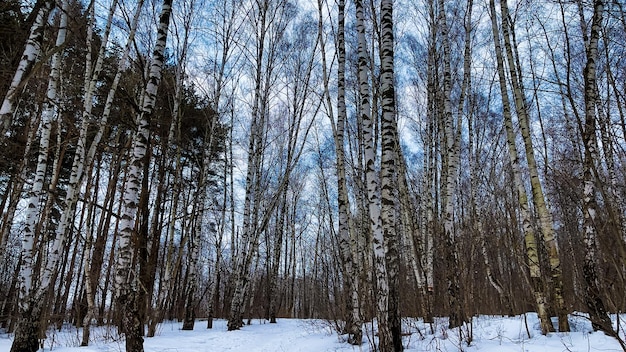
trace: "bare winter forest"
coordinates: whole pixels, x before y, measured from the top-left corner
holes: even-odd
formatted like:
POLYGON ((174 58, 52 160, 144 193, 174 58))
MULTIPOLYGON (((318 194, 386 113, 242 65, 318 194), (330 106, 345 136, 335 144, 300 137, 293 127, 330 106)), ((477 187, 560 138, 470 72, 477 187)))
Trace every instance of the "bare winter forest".
POLYGON ((126 351, 143 351, 144 338, 151 338, 164 320, 180 320, 185 330, 212 328, 213 318, 227 318, 226 330, 238 330, 251 319, 285 317, 325 319, 354 346, 364 343, 364 323, 377 321, 377 351, 402 351, 401 317, 421 317, 426 324, 447 316, 450 327, 461 327, 480 314, 513 315, 535 311, 543 334, 569 331, 568 314, 585 312, 593 327, 616 339, 626 348, 608 315, 626 310, 626 2, 617 0, 3 0, 0 9, 0 330, 14 335, 11 352, 35 352, 49 327, 82 326, 82 345, 89 345, 91 326, 117 326, 125 337, 126 351))

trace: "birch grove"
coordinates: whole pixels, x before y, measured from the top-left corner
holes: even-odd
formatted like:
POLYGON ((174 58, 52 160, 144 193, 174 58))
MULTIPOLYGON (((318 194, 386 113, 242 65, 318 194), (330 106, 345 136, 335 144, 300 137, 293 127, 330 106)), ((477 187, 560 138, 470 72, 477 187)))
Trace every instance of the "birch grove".
POLYGON ((614 1, 425 1, 175 0, 126 2, 115 0, 95 2, 10 0, 0 6, 0 95, 3 101, 0 113, 0 328, 13 336, 13 351, 36 351, 42 346, 58 348, 54 329, 74 327, 82 347, 99 341, 93 326, 107 325, 112 338, 122 337, 127 351, 143 351, 143 341, 159 334, 162 321, 179 319, 184 329, 214 328, 214 319, 226 319, 226 330, 247 329, 246 325, 267 321, 280 327, 284 318, 320 318, 337 331, 341 342, 377 351, 402 351, 411 342, 406 323, 420 322, 422 338, 438 333, 443 318, 462 344, 472 345, 474 315, 538 313, 542 334, 569 331, 572 314, 585 313, 592 327, 623 343, 622 321, 610 318, 625 310, 626 266, 624 170, 626 129, 624 82, 626 71, 624 5, 614 1))

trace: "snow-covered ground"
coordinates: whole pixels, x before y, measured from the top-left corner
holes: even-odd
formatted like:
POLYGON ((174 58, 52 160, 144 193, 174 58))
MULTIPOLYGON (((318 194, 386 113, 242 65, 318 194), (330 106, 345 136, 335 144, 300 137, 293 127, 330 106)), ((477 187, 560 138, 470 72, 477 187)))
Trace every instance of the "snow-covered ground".
MULTIPOLYGON (((536 314, 530 313, 525 316, 512 317, 486 316, 475 317, 471 326, 472 340, 468 347, 467 338, 470 332, 470 325, 466 326, 461 329, 448 330, 443 319, 433 325, 434 333, 420 321, 405 319, 405 330, 411 333, 404 337, 406 352, 421 351, 461 351, 502 352, 517 351, 522 352, 603 351, 622 351, 618 341, 599 332, 592 332, 589 321, 582 317, 570 317, 572 333, 553 333, 546 336, 541 335, 536 314)), ((351 346, 343 342, 343 337, 337 335, 328 321, 316 320, 280 319, 278 324, 270 324, 260 320, 253 320, 251 325, 243 327, 240 331, 226 332, 226 321, 217 320, 211 330, 206 330, 206 322, 198 321, 194 331, 180 331, 181 324, 174 322, 162 324, 156 337, 146 339, 144 344, 146 352, 198 352, 202 351, 283 352, 370 351, 371 332, 365 334, 363 346, 357 347, 351 346)), ((91 347, 78 347, 81 334, 80 330, 69 328, 62 331, 49 332, 44 351, 74 352, 101 352, 124 351, 124 342, 109 329, 97 328, 93 330, 91 347)), ((5 334, 0 334, 0 352, 9 352, 11 344, 12 336, 5 334)))

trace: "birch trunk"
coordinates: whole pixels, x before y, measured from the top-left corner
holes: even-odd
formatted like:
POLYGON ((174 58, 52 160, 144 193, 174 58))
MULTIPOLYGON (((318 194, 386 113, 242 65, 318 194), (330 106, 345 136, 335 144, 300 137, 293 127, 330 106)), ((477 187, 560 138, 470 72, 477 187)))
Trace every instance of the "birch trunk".
MULTIPOLYGON (((224 192, 223 209, 220 227, 217 231, 212 228, 211 231, 216 237, 216 242, 215 246, 216 250, 216 255, 214 267, 213 282, 209 296, 209 301, 207 323, 207 329, 213 329, 213 320, 216 308, 219 303, 221 279, 222 251, 222 245, 226 219, 226 208, 227 190, 225 186, 224 192)), ((226 185, 226 175, 228 168, 227 164, 225 162, 224 169, 224 185, 226 185)))
POLYGON ((381 351, 403 351, 400 303, 399 270, 400 272, 399 238, 396 213, 398 181, 397 165, 403 157, 399 145, 396 117, 396 105, 394 73, 394 45, 393 0, 382 0, 381 5, 381 34, 382 40, 380 49, 381 71, 381 105, 382 109, 381 130, 381 145, 382 149, 381 162, 381 217, 383 229, 383 238, 385 242, 385 252, 389 290, 387 318, 391 335, 388 341, 380 341, 381 351))
POLYGON ((526 258, 529 269, 532 287, 534 295, 536 308, 538 313, 543 334, 554 331, 548 312, 548 307, 544 290, 544 284, 539 263, 539 257, 536 236, 532 227, 526 190, 522 181, 518 153, 515 144, 515 134, 513 130, 512 117, 504 67, 504 62, 496 16, 495 4, 495 0, 490 0, 489 5, 490 6, 492 29, 496 55, 504 122, 506 132, 509 157, 514 179, 515 186, 517 189, 518 201, 522 219, 522 228, 526 249, 526 258))
POLYGON ((594 175, 595 165, 598 156, 597 145, 596 127, 597 85, 596 68, 598 57, 598 44, 604 8, 603 0, 594 0, 594 11, 590 35, 586 51, 587 61, 584 70, 584 85, 585 115, 583 136, 584 150, 583 175, 583 213, 584 217, 583 224, 585 252, 583 263, 583 276, 586 284, 585 295, 585 302, 587 306, 591 322, 594 330, 600 330, 611 336, 617 336, 612 327, 611 321, 607 313, 601 293, 596 271, 597 237, 596 219, 598 206, 596 200, 596 179, 594 175))
POLYGON ((273 246, 273 258, 270 270, 271 270, 268 286, 269 284, 268 295, 270 301, 269 308, 269 317, 270 323, 277 323, 276 317, 279 304, 280 304, 279 285, 279 271, 281 256, 283 239, 284 235, 285 221, 287 209, 287 192, 283 192, 282 198, 279 205, 277 215, 277 221, 273 246))
MULTIPOLYGON (((602 106, 601 98, 596 100, 601 133, 603 154, 605 159, 609 182, 610 180, 608 193, 613 206, 608 207, 611 218, 617 228, 618 228, 622 243, 626 242, 626 212, 624 208, 624 199, 623 194, 619 191, 620 187, 620 179, 618 175, 619 163, 616 163, 616 157, 615 152, 617 143, 615 141, 617 137, 613 137, 614 133, 612 129, 613 122, 610 116, 610 108, 604 109, 602 106)), ((620 96, 611 65, 606 65, 607 86, 607 96, 610 101, 611 90, 615 96, 614 103, 616 104, 623 136, 626 138, 626 128, 624 112, 620 96)), ((604 45, 604 58, 607 62, 611 62, 611 53, 608 45, 604 45)), ((610 40, 605 29, 603 39, 606 42, 610 40)), ((596 81, 596 96, 600 96, 598 85, 596 81)))
MULTIPOLYGON (((183 85, 182 78, 183 76, 180 67, 176 74, 176 97, 173 103, 172 115, 172 119, 166 143, 164 146, 164 158, 163 162, 167 163, 167 159, 171 159, 169 166, 173 171, 173 179, 172 184, 175 185, 171 191, 171 202, 169 212, 169 219, 165 237, 166 249, 163 254, 164 268, 161 274, 157 296, 148 316, 148 328, 147 337, 154 337, 156 333, 156 326, 163 320, 166 303, 173 287, 172 279, 173 277, 174 239, 175 227, 180 195, 182 190, 179 184, 182 177, 181 147, 180 138, 181 115, 180 108, 183 85), (170 147, 174 145, 174 150, 170 147)), ((164 189, 166 184, 160 183, 164 189)), ((153 252, 154 255, 158 254, 153 252)))
POLYGON ((19 96, 19 90, 24 86, 27 75, 35 61, 39 59, 42 49, 41 47, 45 29, 49 14, 54 5, 53 1, 49 0, 43 2, 38 11, 30 31, 22 57, 0 108, 0 140, 4 139, 11 125, 17 99, 19 96))
POLYGON ((347 293, 346 306, 347 313, 345 318, 346 324, 345 329, 348 334, 348 343, 354 345, 362 345, 362 322, 359 298, 359 283, 358 266, 353 254, 356 250, 355 236, 350 221, 350 207, 347 191, 344 140, 347 113, 345 97, 345 68, 346 64, 345 51, 345 0, 339 0, 338 7, 337 58, 338 62, 337 75, 337 118, 334 122, 332 104, 329 88, 329 81, 326 66, 325 45, 323 36, 322 7, 322 1, 318 0, 319 20, 318 27, 320 44, 322 49, 324 91, 332 129, 336 155, 337 183, 339 253, 343 263, 345 289, 347 293))
MULTIPOLYGON (((81 260, 84 273, 84 298, 87 303, 87 311, 81 322, 83 327, 81 346, 88 346, 90 337, 90 327, 92 320, 96 318, 95 309, 95 288, 97 284, 90 279, 90 261, 94 240, 93 235, 94 231, 94 208, 98 201, 98 196, 101 164, 96 165, 97 175, 92 186, 88 181, 85 198, 88 199, 91 197, 91 188, 94 188, 93 192, 94 198, 89 206, 85 229, 86 237, 81 260)), ((90 167, 89 173, 93 172, 90 167)), ((79 275, 82 273, 79 270, 79 275)))
POLYGON ((373 127, 374 123, 371 114, 369 78, 368 71, 368 53, 365 34, 364 12, 362 0, 355 0, 356 12, 356 24, 358 43, 358 63, 359 109, 358 113, 363 131, 363 138, 362 142, 364 154, 366 187, 367 192, 369 219, 369 233, 372 239, 374 260, 374 270, 376 281, 376 313, 378 328, 379 346, 384 351, 391 347, 393 343, 389 322, 389 284, 385 254, 385 244, 381 211, 380 180, 375 166, 376 154, 373 127))
MULTIPOLYGON (((213 140, 215 124, 215 116, 208 116, 204 126, 205 135, 203 137, 203 151, 200 166, 197 190, 193 208, 195 209, 190 231, 189 252, 187 258, 187 275, 184 302, 183 330, 193 330, 195 321, 195 312, 197 304, 196 293, 198 289, 198 270, 200 245, 202 237, 209 179, 209 170, 211 163, 213 140)), ((182 39, 177 37, 180 50, 177 60, 179 62, 175 76, 175 96, 173 115, 175 123, 171 124, 168 136, 168 141, 173 141, 178 128, 179 129, 182 112, 184 85, 184 78, 186 74, 190 36, 196 2, 192 1, 183 5, 184 17, 182 24, 182 39)))
MULTIPOLYGON (((406 163, 398 152, 396 156, 398 165, 398 190, 400 202, 400 209, 404 243, 409 244, 409 250, 408 257, 410 262, 410 266, 418 289, 422 295, 420 302, 420 314, 422 314, 425 322, 429 322, 431 313, 429 304, 431 292, 427 290, 426 278, 423 261, 420 259, 426 256, 425 243, 425 228, 420 229, 418 219, 414 215, 418 211, 412 206, 410 190, 408 184, 406 163)), ((396 145, 396 150, 400 151, 400 145, 396 145)))
POLYGON ((428 118, 426 130, 426 134, 423 138, 426 151, 425 156, 425 168, 422 178, 422 192, 425 198, 420 204, 422 210, 421 225, 423 229, 420 239, 414 239, 415 245, 420 252, 421 275, 417 276, 418 284, 421 288, 423 295, 422 309, 425 321, 430 323, 434 322, 431 312, 432 297, 434 293, 434 230, 436 226, 434 216, 434 196, 437 180, 437 160, 435 151, 438 147, 435 125, 435 93, 436 89, 435 74, 437 69, 435 60, 436 50, 435 42, 436 34, 435 18, 433 0, 429 0, 429 18, 431 25, 429 36, 429 46, 427 60, 427 114, 428 118))
POLYGON ((194 221, 191 231, 190 238, 188 242, 188 248, 189 252, 187 256, 187 278, 185 287, 184 312, 182 330, 193 330, 195 322, 195 312, 196 304, 195 297, 198 284, 197 271, 198 273, 199 250, 201 238, 204 210, 203 210, 206 197, 206 189, 204 185, 200 185, 196 198, 194 221))
POLYGON ((248 149, 248 159, 246 175, 246 182, 243 219, 243 226, 238 248, 238 255, 233 259, 234 265, 233 282, 234 290, 228 322, 228 331, 236 330, 243 326, 243 317, 245 288, 249 280, 248 275, 250 263, 254 254, 252 250, 258 236, 257 225, 258 199, 260 195, 259 177, 262 155, 263 138, 265 126, 265 106, 261 106, 261 94, 265 41, 265 37, 267 33, 266 22, 268 4, 266 0, 259 7, 261 19, 258 19, 260 28, 256 51, 256 65, 254 99, 248 149))
MULTIPOLYGON (((65 236, 66 228, 72 225, 71 214, 76 205, 78 198, 78 193, 84 181, 83 168, 92 163, 98 146, 107 126, 107 122, 112 110, 112 105, 123 71, 127 67, 131 48, 136 31, 140 13, 143 6, 143 0, 139 0, 136 5, 136 10, 130 26, 130 33, 111 86, 108 91, 103 112, 98 123, 98 129, 90 144, 87 141, 87 132, 94 119, 92 114, 93 106, 93 101, 92 97, 103 65, 106 47, 118 1, 114 0, 110 7, 101 45, 98 52, 95 65, 91 69, 91 65, 86 65, 85 82, 85 97, 83 109, 83 118, 68 187, 68 191, 66 195, 65 206, 56 236, 65 236)), ((88 345, 91 321, 96 318, 95 295, 95 288, 100 275, 95 275, 93 270, 100 271, 99 263, 103 254, 103 243, 104 237, 100 236, 95 245, 95 254, 92 260, 86 259, 85 268, 86 288, 92 292, 86 292, 87 298, 87 313, 83 322, 83 346, 88 345)), ((115 171, 119 174, 119 164, 115 171)))
POLYGON ((126 351, 143 351, 143 327, 139 318, 138 295, 138 285, 132 264, 134 250, 132 241, 135 225, 135 218, 139 201, 143 165, 148 146, 149 119, 153 112, 156 100, 157 89, 161 80, 161 73, 164 62, 165 49, 173 0, 164 0, 162 6, 158 27, 157 39, 150 66, 147 85, 144 89, 141 109, 136 119, 137 123, 137 129, 133 138, 133 145, 127 179, 123 192, 123 198, 120 225, 118 232, 117 257, 115 265, 115 278, 116 300, 122 316, 122 330, 126 337, 126 351))
MULTIPOLYGON (((445 8, 443 0, 439 0, 439 16, 438 21, 441 28, 441 32, 443 47, 443 110, 445 145, 445 191, 443 200, 444 212, 444 234, 446 243, 447 259, 448 292, 450 300, 450 313, 449 328, 457 327, 463 324, 466 319, 463 307, 463 301, 460 295, 460 273, 455 232, 454 231, 454 196, 456 189, 460 159, 459 152, 461 125, 462 119, 458 119, 458 126, 455 127, 451 98, 452 81, 450 43, 445 8)), ((465 90, 469 82, 470 49, 466 40, 464 60, 464 78, 459 106, 459 115, 463 110, 463 102, 465 90)), ((471 7, 469 17, 471 22, 471 7)))
MULTIPOLYGON (((79 195, 75 189, 78 185, 80 176, 79 174, 84 166, 84 154, 86 138, 86 127, 85 114, 92 105, 90 102, 93 94, 93 89, 90 89, 92 78, 92 47, 88 44, 86 57, 84 90, 85 94, 83 118, 70 178, 69 191, 66 196, 65 201, 65 209, 62 215, 62 220, 69 221, 68 217, 64 214, 70 213, 70 204, 75 204, 79 195)), ((90 260, 93 243, 93 231, 89 230, 93 227, 92 217, 89 215, 82 260, 82 266, 84 270, 84 296, 87 303, 87 311, 82 321, 83 330, 82 337, 81 346, 89 346, 90 330, 91 321, 96 318, 95 309, 95 294, 94 283, 90 278, 90 260)), ((91 43, 93 39, 93 29, 95 17, 94 3, 90 3, 86 12, 89 19, 87 23, 87 34, 86 43, 91 43)), ((116 5, 116 1, 114 1, 109 12, 103 37, 102 51, 106 43, 112 22, 112 18, 116 5)), ((101 60, 99 55, 97 58, 96 68, 94 71, 98 70, 98 64, 101 60)), ((57 233, 64 235, 66 230, 63 228, 57 233)), ((93 202, 90 206, 90 212, 93 212, 93 202)), ((100 180, 96 180, 96 188, 100 180)), ((97 190, 94 194, 97 196, 97 190)), ((69 225, 60 225, 66 227, 69 225)))
MULTIPOLYGON (((81 344, 88 343, 91 323, 96 318, 102 319, 98 312, 95 300, 96 294, 104 260, 105 249, 108 231, 103 230, 109 228, 113 211, 113 205, 117 188, 117 181, 122 169, 120 157, 119 156, 113 160, 112 165, 113 169, 110 175, 112 181, 107 186, 106 194, 104 200, 103 209, 106 213, 106 216, 101 216, 96 231, 98 235, 93 245, 93 250, 85 264, 85 294, 87 297, 87 314, 83 322, 83 340, 81 344)), ((118 133, 115 140, 116 145, 120 145, 119 140, 120 133, 118 133)), ((121 145, 119 151, 120 155, 124 154, 125 148, 121 145)), ((106 292, 103 290, 101 295, 105 296, 106 292)))
POLYGON ((519 60, 519 56, 514 54, 516 42, 511 43, 511 37, 516 37, 510 17, 506 0, 500 0, 504 43, 509 69, 509 74, 512 84, 515 105, 525 149, 525 153, 529 171, 533 202, 538 218, 544 243, 548 252, 555 303, 555 308, 558 314, 559 326, 559 331, 566 332, 570 330, 563 294, 562 271, 560 264, 559 252, 554 231, 552 216, 547 207, 543 190, 540 180, 534 153, 534 149, 530 133, 530 129, 528 111, 525 100, 524 88, 520 73, 521 67, 519 60))
POLYGON ((469 138, 468 143, 470 171, 470 207, 472 222, 472 228, 474 235, 479 238, 483 260, 488 281, 494 288, 497 291, 500 301, 505 307, 510 317, 514 315, 511 302, 511 298, 507 296, 503 285, 494 274, 492 269, 493 265, 490 259, 487 247, 487 238, 483 222, 483 216, 482 206, 478 204, 477 199, 478 182, 479 166, 477 160, 479 160, 479 154, 477 150, 475 152, 474 141, 475 137, 474 128, 474 116, 471 112, 468 116, 468 134, 469 138))
MULTIPOLYGON (((303 52, 290 52, 288 59, 288 76, 285 89, 290 98, 287 102, 288 115, 286 129, 282 134, 286 134, 286 140, 281 148, 280 155, 286 154, 286 158, 281 158, 281 174, 288 175, 281 186, 282 198, 277 204, 278 214, 277 236, 274 241, 274 261, 270 281, 270 322, 276 322, 276 314, 280 301, 280 296, 278 292, 278 277, 281 254, 281 245, 283 240, 285 219, 288 215, 289 203, 287 199, 287 192, 292 183, 289 176, 292 168, 296 164, 302 150, 300 143, 304 142, 314 121, 306 122, 305 120, 309 103, 311 102, 310 96, 313 91, 312 82, 312 75, 315 65, 315 54, 319 41, 317 41, 310 47, 307 42, 297 43, 293 49, 303 52), (300 136, 304 132, 304 139, 300 142, 300 136), (282 148, 286 148, 286 153, 282 148)), ((321 107, 322 101, 317 102, 316 111, 321 107)), ((287 219, 287 224, 294 226, 293 220, 287 219)), ((317 40, 322 35, 318 27, 317 40)), ((296 210, 295 200, 292 209, 296 210)))
MULTIPOLYGON (((36 254, 35 244, 38 234, 36 229, 40 219, 40 211, 44 189, 45 176, 49 161, 49 152, 52 124, 57 117, 58 91, 61 67, 62 51, 57 51, 52 58, 45 103, 39 128, 40 138, 36 168, 32 188, 27 194, 28 203, 25 215, 25 223, 22 244, 22 264, 19 276, 18 308, 21 316, 19 320, 11 350, 13 352, 35 352, 38 348, 38 340, 41 327, 40 321, 44 312, 45 296, 48 291, 51 279, 57 263, 62 256, 62 243, 55 241, 45 269, 42 273, 35 273, 37 268, 35 264, 36 254)), ((67 4, 65 0, 61 6, 61 17, 55 45, 58 49, 65 44, 67 30, 67 4)))

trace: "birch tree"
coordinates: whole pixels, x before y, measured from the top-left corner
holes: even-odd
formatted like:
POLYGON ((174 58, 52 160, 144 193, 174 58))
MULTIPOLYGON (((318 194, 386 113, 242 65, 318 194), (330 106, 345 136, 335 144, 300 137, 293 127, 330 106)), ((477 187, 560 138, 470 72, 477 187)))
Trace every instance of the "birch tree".
MULTIPOLYGON (((228 202, 230 202, 230 228, 231 238, 234 242, 236 235, 234 210, 235 212, 233 170, 234 166, 233 153, 233 130, 235 110, 233 99, 237 78, 235 74, 236 69, 240 64, 241 53, 237 51, 236 45, 242 38, 243 19, 238 14, 242 12, 243 4, 235 0, 225 0, 215 4, 214 12, 216 16, 212 21, 214 26, 215 50, 214 58, 210 62, 209 70, 212 74, 211 94, 217 115, 230 117, 230 130, 227 144, 229 152, 225 157, 222 182, 224 186, 221 221, 218 227, 216 235, 216 255, 209 298, 207 328, 213 328, 213 318, 218 307, 222 274, 223 256, 222 241, 226 231, 227 212, 228 202)), ((232 256, 236 257, 236 248, 232 248, 232 256)))
MULTIPOLYGON (((75 206, 78 195, 78 189, 82 186, 83 179, 81 163, 91 165, 97 149, 108 125, 109 118, 112 114, 115 96, 123 74, 128 67, 130 54, 144 1, 141 0, 137 2, 134 14, 129 25, 130 31, 110 87, 107 93, 102 113, 97 123, 97 131, 90 144, 87 141, 87 130, 95 122, 92 113, 93 106, 92 99, 85 99, 80 137, 74 161, 72 177, 74 181, 70 183, 73 187, 66 198, 66 207, 63 214, 67 222, 71 222, 71 209, 75 206)), ((100 232, 109 227, 104 224, 110 222, 110 214, 107 221, 107 217, 102 218, 98 226, 100 234, 94 244, 94 252, 85 249, 84 267, 85 271, 85 283, 87 306, 87 312, 83 321, 83 339, 81 344, 86 346, 89 342, 90 328, 91 321, 99 315, 96 313, 95 298, 101 263, 104 255, 104 244, 105 236, 100 232)), ((102 43, 97 54, 95 66, 91 70, 91 65, 86 65, 85 86, 85 91, 88 97, 92 97, 101 71, 111 26, 113 22, 113 18, 118 2, 114 0, 110 6, 102 43)), ((120 174, 118 163, 113 174, 120 174)), ((58 232, 61 236, 66 229, 61 228, 58 232)), ((106 198, 112 204, 112 196, 106 198)), ((85 242, 91 247, 89 238, 85 242)), ((111 193, 111 185, 107 194, 111 193)), ((67 223, 63 226, 71 226, 67 223)))
MULTIPOLYGON (((449 326, 454 327, 460 326, 465 320, 460 288, 459 269, 459 262, 454 227, 454 197, 457 183, 460 160, 459 150, 462 120, 459 116, 457 125, 453 116, 451 96, 452 92, 452 77, 450 40, 445 8, 443 0, 438 0, 439 9, 438 22, 441 32, 443 51, 443 94, 441 98, 443 107, 443 130, 445 153, 444 157, 445 175, 442 205, 443 209, 443 224, 447 255, 446 262, 448 266, 447 271, 447 284, 451 307, 449 326)), ((467 44, 464 62, 464 79, 460 97, 459 112, 463 112, 463 102, 470 75, 469 68, 471 53, 467 44)), ((467 9, 471 22, 471 7, 467 9)))
POLYGON ((345 142, 344 138, 347 115, 345 86, 346 82, 345 75, 346 64, 345 33, 345 0, 338 1, 338 18, 336 46, 337 64, 337 119, 334 118, 333 105, 330 92, 323 27, 323 14, 322 1, 318 0, 319 21, 318 26, 319 40, 321 51, 324 87, 324 92, 326 100, 326 106, 331 123, 336 157, 338 220, 338 230, 340 253, 344 269, 344 282, 348 297, 346 301, 347 315, 345 319, 346 323, 345 329, 349 334, 348 343, 359 346, 362 342, 361 313, 359 298, 359 286, 358 263, 353 254, 357 250, 354 231, 351 221, 350 208, 346 178, 345 142))
POLYGON ((598 98, 596 85, 597 75, 596 71, 598 58, 598 43, 601 30, 604 7, 604 0, 594 0, 593 16, 589 39, 586 48, 586 63, 584 69, 584 90, 585 112, 583 139, 584 151, 583 174, 583 223, 585 254, 583 261, 583 276, 586 284, 585 299, 591 322, 594 329, 603 331, 609 335, 617 338, 625 349, 623 342, 613 329, 599 286, 596 266, 597 246, 597 210, 595 164, 598 157, 596 119, 598 98))
MULTIPOLYGON (((383 350, 388 350, 393 342, 389 324, 389 284, 385 254, 385 243, 381 210, 380 180, 375 166, 376 154, 373 127, 374 122, 371 114, 369 69, 368 64, 368 52, 365 34, 364 11, 362 0, 355 0, 356 16, 356 26, 358 42, 358 72, 359 100, 358 109, 359 123, 362 127, 363 133, 362 145, 364 154, 365 172, 369 218, 368 232, 372 239, 374 260, 374 268, 376 287, 375 295, 376 299, 376 312, 378 328, 379 344, 383 350)), ((389 164, 389 160, 384 160, 389 164)))
POLYGON ((555 303, 555 308, 557 312, 559 321, 559 331, 564 332, 569 331, 569 324, 563 296, 563 288, 559 253, 554 231, 552 217, 548 209, 539 176, 533 144, 530 134, 530 127, 523 82, 521 76, 521 66, 519 60, 519 55, 516 55, 517 47, 513 25, 506 1, 500 1, 504 44, 509 70, 509 76, 511 81, 516 111, 525 148, 525 152, 530 179, 533 203, 538 216, 539 223, 544 243, 548 252, 555 303))
POLYGON ((22 160, 14 170, 14 173, 6 186, 6 189, 2 203, 2 207, 0 207, 3 211, 0 230, 0 261, 5 258, 8 243, 20 199, 25 182, 27 178, 27 171, 28 157, 35 142, 35 138, 40 121, 39 117, 32 119, 29 125, 22 160))
MULTIPOLYGON (((45 296, 49 287, 58 260, 62 257, 61 248, 62 243, 56 241, 46 266, 42 272, 37 273, 36 261, 37 249, 35 245, 38 236, 37 227, 40 217, 46 172, 49 164, 50 141, 52 125, 57 116, 59 107, 58 96, 60 73, 62 66, 62 51, 58 50, 52 57, 46 97, 39 128, 40 139, 38 148, 36 170, 31 189, 27 193, 28 201, 22 246, 22 263, 19 276, 19 310, 21 315, 11 349, 12 352, 25 351, 37 351, 41 319, 44 313, 45 296)), ((61 15, 56 40, 55 47, 60 48, 65 44, 67 29, 67 2, 63 1, 61 5, 61 15)))
POLYGON ((143 351, 143 326, 139 318, 138 295, 139 284, 136 277, 133 273, 133 236, 139 198, 140 183, 144 160, 147 149, 149 122, 155 106, 157 89, 161 81, 165 50, 172 6, 172 0, 163 0, 158 26, 157 39, 150 66, 147 83, 143 91, 141 109, 136 116, 137 128, 134 134, 130 165, 123 193, 123 200, 120 225, 118 234, 117 255, 115 267, 115 278, 116 300, 119 309, 122 314, 122 330, 126 337, 126 350, 131 351, 143 351))
MULTIPOLYGON (((244 298, 248 283, 248 276, 252 259, 256 251, 259 233, 257 225, 260 190, 260 172, 264 141, 266 114, 266 106, 262 104, 267 100, 262 99, 262 87, 264 81, 263 70, 266 52, 265 46, 269 28, 268 22, 272 23, 273 16, 269 11, 270 2, 266 0, 255 1, 255 7, 249 16, 259 16, 251 18, 255 26, 255 33, 259 33, 255 43, 255 54, 254 58, 256 66, 254 77, 254 91, 248 150, 245 193, 242 234, 239 240, 238 255, 234 259, 234 275, 233 279, 234 290, 228 324, 228 330, 238 330, 243 324, 244 298)), ((268 69, 267 75, 272 72, 268 69)))
MULTIPOLYGON (((219 122, 216 115, 212 114, 211 116, 206 116, 202 148, 201 159, 198 172, 198 181, 195 198, 193 206, 194 212, 192 221, 190 239, 188 243, 189 248, 187 256, 187 284, 185 288, 185 310, 182 330, 193 330, 195 319, 195 312, 197 304, 197 293, 199 285, 199 270, 200 263, 199 259, 201 243, 206 232, 202 230, 206 227, 205 217, 207 205, 207 193, 212 190, 210 186, 213 181, 211 178, 211 168, 215 161, 216 156, 215 143, 219 122)), ((214 223, 208 226, 214 227, 214 223)))
POLYGON ((394 70, 394 33, 393 0, 382 0, 381 5, 381 35, 382 39, 380 49, 381 71, 381 94, 382 98, 381 139, 382 154, 381 159, 381 215, 384 246, 384 255, 386 259, 387 277, 389 288, 389 295, 386 310, 390 336, 385 336, 379 332, 379 346, 381 351, 403 351, 402 328, 400 310, 400 292, 399 277, 400 273, 399 238, 397 231, 396 205, 398 182, 397 166, 403 156, 399 149, 398 151, 399 141, 396 118, 396 104, 394 70))
POLYGON ((19 97, 19 90, 25 83, 27 76, 33 65, 42 55, 42 43, 44 36, 45 26, 50 12, 54 5, 54 1, 43 1, 40 6, 35 8, 37 12, 35 19, 31 27, 29 36, 22 57, 1 105, 0 110, 0 139, 4 139, 10 127, 15 109, 16 102, 19 97))
POLYGON ((527 261, 538 314, 541 322, 541 329, 544 334, 554 331, 552 324, 548 315, 548 303, 545 294, 545 286, 539 262, 539 255, 536 237, 532 225, 527 193, 522 180, 519 161, 519 156, 516 148, 509 97, 504 69, 504 61, 500 39, 500 34, 497 23, 494 0, 490 0, 490 5, 492 28, 496 55, 504 122, 506 133, 510 162, 513 173, 515 186, 517 189, 518 200, 522 219, 522 229, 526 246, 527 261))

